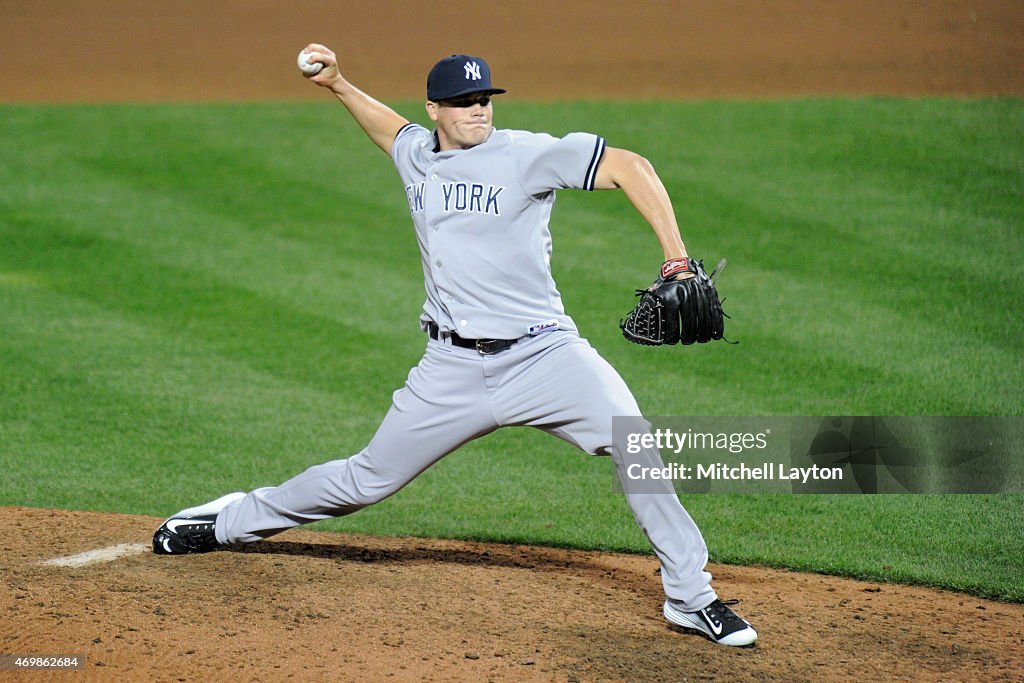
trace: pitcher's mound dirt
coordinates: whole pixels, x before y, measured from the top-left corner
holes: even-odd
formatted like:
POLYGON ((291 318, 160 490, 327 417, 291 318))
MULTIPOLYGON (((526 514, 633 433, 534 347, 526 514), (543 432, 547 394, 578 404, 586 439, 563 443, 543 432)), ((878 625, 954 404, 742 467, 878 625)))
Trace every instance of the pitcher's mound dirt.
POLYGON ((84 654, 86 670, 74 673, 76 680, 147 680, 528 681, 680 681, 725 680, 820 681, 967 680, 1017 681, 1024 666, 1024 605, 994 603, 947 592, 755 568, 711 566, 719 591, 743 602, 736 608, 756 625, 761 637, 755 648, 730 649, 673 629, 660 617, 661 587, 653 557, 474 543, 293 531, 266 542, 203 555, 170 557, 141 552, 112 561, 71 568, 42 564, 49 559, 121 544, 147 544, 160 520, 142 517, 4 507, 0 516, 0 544, 5 552, 2 567, 2 652, 16 654, 84 654))

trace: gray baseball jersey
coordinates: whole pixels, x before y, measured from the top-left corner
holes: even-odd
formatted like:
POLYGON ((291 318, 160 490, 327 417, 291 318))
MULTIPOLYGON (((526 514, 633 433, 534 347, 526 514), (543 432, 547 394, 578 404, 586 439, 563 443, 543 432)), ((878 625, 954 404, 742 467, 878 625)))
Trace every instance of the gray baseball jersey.
POLYGON ((545 134, 495 129, 486 142, 470 149, 435 152, 434 134, 412 122, 400 130, 391 149, 394 162, 404 184, 422 255, 427 297, 421 319, 468 338, 512 339, 550 329, 576 330, 575 324, 566 314, 549 268, 552 244, 548 224, 557 189, 571 188, 592 190, 597 168, 605 147, 604 138, 576 132, 560 139, 545 134))
MULTIPOLYGON (((611 455, 621 479, 631 461, 658 468, 662 463, 657 448, 630 455, 612 432, 612 416, 641 416, 636 401, 619 375, 579 334, 565 311, 550 270, 551 240, 548 224, 556 190, 566 188, 592 189, 604 148, 603 138, 578 132, 562 138, 519 131, 494 130, 485 142, 466 150, 436 151, 434 134, 419 125, 407 124, 396 136, 391 153, 404 185, 421 252, 426 292, 421 324, 432 331, 419 364, 411 370, 404 387, 394 392, 392 405, 368 446, 354 456, 316 466, 279 486, 258 489, 224 508, 217 518, 216 537, 222 543, 257 541, 303 523, 349 514, 392 495, 435 462, 467 442, 507 425, 541 428, 591 454, 611 455), (463 338, 517 340, 511 347, 490 355, 454 344, 451 332, 463 338)), ((699 530, 667 484, 662 492, 625 492, 628 504, 659 559, 665 593, 694 611, 716 600, 705 565, 709 556, 699 530)))

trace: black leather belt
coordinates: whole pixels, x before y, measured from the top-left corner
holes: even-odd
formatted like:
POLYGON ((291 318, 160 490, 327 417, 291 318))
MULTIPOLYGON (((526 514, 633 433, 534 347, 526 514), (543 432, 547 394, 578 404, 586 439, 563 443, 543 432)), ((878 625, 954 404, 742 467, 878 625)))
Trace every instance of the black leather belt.
POLYGON ((518 339, 466 339, 453 332, 441 333, 437 325, 429 323, 427 328, 428 334, 435 341, 442 337, 447 337, 450 341, 452 345, 464 348, 474 349, 479 353, 483 355, 488 355, 495 354, 508 349, 519 341, 518 339))

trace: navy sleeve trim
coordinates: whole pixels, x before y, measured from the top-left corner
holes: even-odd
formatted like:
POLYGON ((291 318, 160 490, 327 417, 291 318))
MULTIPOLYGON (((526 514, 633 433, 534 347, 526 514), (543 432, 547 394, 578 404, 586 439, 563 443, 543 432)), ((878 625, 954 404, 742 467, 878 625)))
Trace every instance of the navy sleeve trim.
POLYGON ((394 140, 396 140, 411 126, 417 125, 412 122, 408 122, 399 129, 396 134, 394 140))
POLYGON ((598 136, 595 148, 594 153, 587 171, 584 184, 584 190, 593 191, 596 178, 597 169, 604 153, 606 144, 604 138, 598 136))

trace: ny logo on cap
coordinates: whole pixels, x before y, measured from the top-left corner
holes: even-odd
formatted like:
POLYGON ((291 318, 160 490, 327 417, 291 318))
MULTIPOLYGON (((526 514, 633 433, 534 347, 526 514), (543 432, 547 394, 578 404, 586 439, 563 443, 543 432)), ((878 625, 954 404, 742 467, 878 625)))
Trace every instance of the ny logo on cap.
POLYGON ((481 72, 479 64, 476 62, 467 62, 464 66, 467 80, 481 80, 481 72))

